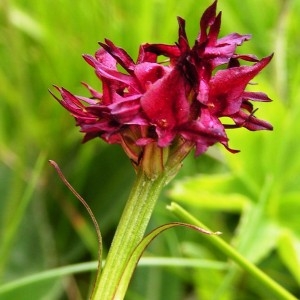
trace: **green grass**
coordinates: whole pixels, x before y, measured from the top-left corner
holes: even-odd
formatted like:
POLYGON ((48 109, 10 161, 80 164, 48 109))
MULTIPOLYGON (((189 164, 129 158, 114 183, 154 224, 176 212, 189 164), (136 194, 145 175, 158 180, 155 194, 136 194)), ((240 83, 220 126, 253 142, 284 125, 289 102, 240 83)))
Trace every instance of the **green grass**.
MULTIPOLYGON (((55 84, 65 87, 78 94, 85 92, 80 82, 86 82, 97 88, 101 87, 93 71, 80 56, 84 53, 94 54, 98 47, 97 42, 108 37, 135 57, 141 42, 174 43, 177 38, 177 15, 187 19, 187 29, 190 41, 194 40, 198 30, 200 14, 212 1, 187 0, 109 1, 99 0, 79 1, 63 0, 53 1, 1 0, 0 5, 0 247, 0 277, 3 284, 56 268, 94 260, 97 255, 96 237, 90 219, 80 204, 63 185, 47 162, 48 158, 57 161, 72 184, 91 206, 99 222, 106 252, 134 176, 131 165, 120 149, 97 140, 81 145, 81 136, 72 119, 53 99, 48 91, 55 84)), ((217 147, 196 160, 190 155, 173 185, 163 194, 150 224, 151 228, 176 219, 165 208, 172 198, 179 202, 210 227, 223 232, 223 237, 291 292, 300 297, 300 224, 298 220, 300 208, 300 125, 299 120, 300 70, 299 1, 247 0, 220 0, 219 7, 223 12, 222 34, 234 32, 254 34, 252 39, 240 51, 254 53, 261 57, 275 52, 273 62, 257 79, 259 89, 268 93, 274 102, 261 107, 257 115, 271 121, 275 128, 274 132, 250 132, 241 130, 230 133, 231 146, 242 150, 240 154, 232 155, 217 147), (218 180, 222 177, 226 178, 222 185, 218 180), (187 194, 181 192, 189 186, 187 194)), ((234 267, 224 270, 179 265, 175 267, 157 266, 154 261, 153 268, 140 268, 133 279, 128 295, 129 300, 148 299, 183 299, 189 295, 195 295, 196 299, 270 299, 254 279, 234 267)), ((208 245, 196 234, 181 229, 171 231, 155 241, 146 253, 154 256, 181 257, 226 262, 226 257, 208 245)), ((40 284, 36 281, 16 290, 17 299, 85 299, 94 273, 86 272, 49 280, 40 284)))

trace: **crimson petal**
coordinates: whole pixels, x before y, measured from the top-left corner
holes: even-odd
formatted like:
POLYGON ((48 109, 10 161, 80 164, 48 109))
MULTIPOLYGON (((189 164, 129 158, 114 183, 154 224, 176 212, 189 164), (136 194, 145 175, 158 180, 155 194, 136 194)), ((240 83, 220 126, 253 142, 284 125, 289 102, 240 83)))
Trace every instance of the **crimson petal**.
POLYGON ((187 121, 189 114, 189 104, 186 97, 186 84, 179 70, 174 69, 161 79, 157 80, 145 94, 141 98, 141 106, 151 123, 158 127, 170 130, 179 125, 187 121))
POLYGON ((240 108, 241 104, 241 97, 243 93, 245 88, 251 79, 252 79, 271 61, 272 55, 271 56, 264 58, 252 66, 247 66, 235 67, 224 70, 218 71, 212 78, 210 82, 209 101, 214 108, 212 108, 218 115, 222 116, 226 115, 230 115, 237 112, 240 108))

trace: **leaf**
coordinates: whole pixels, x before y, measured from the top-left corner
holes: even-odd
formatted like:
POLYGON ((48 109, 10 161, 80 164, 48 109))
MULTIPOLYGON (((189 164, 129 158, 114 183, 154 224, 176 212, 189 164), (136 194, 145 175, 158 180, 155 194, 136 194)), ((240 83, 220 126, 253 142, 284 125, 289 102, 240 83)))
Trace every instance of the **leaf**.
POLYGON ((280 229, 270 220, 266 217, 262 217, 251 225, 251 219, 248 224, 249 228, 248 230, 243 226, 240 227, 239 243, 237 246, 238 251, 246 257, 250 261, 257 264, 269 256, 271 252, 276 246, 276 241, 277 241, 280 229))
MULTIPOLYGON (((211 239, 206 239, 215 246, 229 258, 230 258, 241 267, 259 281, 260 285, 260 288, 265 288, 275 296, 279 299, 286 299, 297 300, 291 293, 281 286, 275 281, 264 273, 245 257, 239 253, 236 249, 219 237, 217 236, 212 236, 211 239)), ((181 207, 177 203, 172 203, 167 208, 175 214, 175 215, 184 220, 198 225, 208 229, 207 227, 196 218, 181 207)))
MULTIPOLYGON (((52 282, 52 284, 65 277, 81 273, 86 273, 92 271, 96 271, 98 268, 98 261, 92 261, 90 262, 85 262, 52 269, 40 272, 17 279, 0 285, 0 299, 20 299, 17 297, 13 297, 12 294, 24 295, 24 291, 32 289, 33 286, 38 289, 43 286, 45 286, 52 282)), ((222 262, 206 259, 171 257, 144 257, 139 262, 139 266, 143 267, 164 266, 173 267, 171 266, 182 267, 186 267, 208 269, 219 270, 223 270, 227 268, 227 264, 222 262)), ((38 299, 38 297, 33 299, 38 299)))
MULTIPOLYGON (((277 211, 277 217, 280 224, 287 228, 291 229, 297 236, 299 240, 300 238, 300 225, 299 221, 300 199, 300 194, 299 190, 294 192, 289 192, 285 194, 282 195, 277 211)), ((298 184, 299 186, 299 181, 298 184)))
POLYGON ((56 279, 49 279, 41 281, 32 283, 29 285, 25 285, 20 288, 10 290, 2 294, 1 295, 1 300, 6 300, 17 299, 21 300, 32 299, 37 299, 46 300, 59 299, 63 293, 64 289, 63 282, 59 281, 56 279))
MULTIPOLYGON (((36 161, 35 165, 32 171, 32 176, 28 182, 28 183, 21 199, 19 200, 17 205, 7 220, 7 222, 2 225, 5 230, 3 230, 3 236, 1 237, 0 254, 0 275, 5 271, 6 263, 12 250, 11 249, 14 244, 14 240, 16 239, 16 235, 18 231, 22 221, 22 219, 27 210, 30 203, 32 201, 34 192, 40 178, 43 166, 44 166, 46 156, 44 152, 41 152, 38 157, 36 161)), ((2 234, 2 227, 1 229, 1 236, 2 234)))
POLYGON ((97 276, 100 276, 102 264, 102 237, 100 229, 97 220, 94 215, 94 214, 87 203, 68 181, 60 169, 60 168, 57 163, 52 160, 49 160, 49 162, 55 169, 57 173, 62 181, 66 186, 81 203, 84 207, 88 213, 92 221, 97 235, 98 245, 98 269, 97 276))
POLYGON ((155 229, 146 236, 143 239, 137 246, 132 253, 127 264, 117 288, 114 297, 115 300, 119 299, 123 299, 127 290, 130 280, 137 264, 142 254, 146 248, 151 242, 157 236, 164 231, 171 228, 180 226, 189 228, 200 232, 208 235, 213 234, 219 234, 218 232, 214 233, 194 225, 185 223, 177 222, 169 223, 161 226, 155 229))
POLYGON ((259 196, 255 203, 250 203, 244 210, 241 216, 241 219, 235 234, 233 243, 239 252, 250 261, 254 263, 258 263, 270 253, 275 247, 279 232, 279 229, 275 222, 270 218, 267 212, 271 200, 270 195, 273 188, 273 182, 271 177, 267 177, 262 185, 262 188, 259 196))
POLYGON ((202 208, 213 210, 218 210, 232 212, 240 212, 243 208, 250 200, 248 197, 243 194, 241 183, 236 178, 230 174, 218 174, 212 175, 198 176, 181 181, 177 181, 169 193, 169 195, 172 199, 182 203, 187 203, 202 208))
POLYGON ((292 232, 288 230, 284 230, 281 234, 278 241, 278 252, 282 260, 286 267, 287 267, 298 283, 300 286, 300 241, 292 232))
MULTIPOLYGON (((0 299, 20 299, 17 297, 8 297, 13 293, 17 293, 22 294, 26 290, 32 290, 32 287, 39 288, 39 286, 43 286, 49 283, 57 281, 58 278, 69 275, 79 273, 86 272, 92 270, 96 270, 98 264, 95 262, 87 262, 85 263, 81 263, 53 269, 41 272, 21 278, 22 279, 15 280, 4 284, 0 286, 0 299)), ((40 299, 39 298, 32 298, 34 299, 40 299)))

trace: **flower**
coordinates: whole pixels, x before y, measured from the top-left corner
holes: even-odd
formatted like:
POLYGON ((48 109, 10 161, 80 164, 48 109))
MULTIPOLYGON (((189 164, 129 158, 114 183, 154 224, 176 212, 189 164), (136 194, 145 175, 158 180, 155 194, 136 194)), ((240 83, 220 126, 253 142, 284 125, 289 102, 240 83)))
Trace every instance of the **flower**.
POLYGON ((101 48, 96 52, 95 56, 87 55, 83 56, 87 63, 93 67, 102 84, 102 92, 98 92, 88 85, 84 84, 91 94, 91 98, 75 95, 63 88, 56 87, 61 95, 62 99, 55 98, 74 116, 77 124, 85 134, 84 141, 99 137, 107 142, 120 144, 135 165, 139 165, 145 153, 171 149, 173 153, 180 153, 180 160, 193 148, 198 156, 206 151, 208 147, 221 142, 229 151, 236 152, 228 147, 227 129, 243 127, 252 130, 271 130, 272 126, 265 121, 258 119, 254 116, 255 111, 251 101, 267 102, 271 100, 263 92, 251 92, 245 90, 250 81, 270 62, 272 55, 259 60, 256 56, 248 54, 237 54, 235 49, 252 36, 233 33, 218 39, 221 22, 221 13, 216 14, 217 0, 204 12, 200 22, 200 32, 193 46, 189 44, 185 29, 185 21, 179 17, 179 41, 173 45, 159 44, 144 44, 140 46, 138 58, 136 62, 123 50, 108 40, 100 44, 101 48), (221 123, 224 117, 231 119, 233 124, 221 123), (164 56, 166 61, 162 62, 158 60, 159 56, 164 56), (242 60, 248 63, 241 66, 242 60), (120 71, 120 65, 124 71, 120 71))

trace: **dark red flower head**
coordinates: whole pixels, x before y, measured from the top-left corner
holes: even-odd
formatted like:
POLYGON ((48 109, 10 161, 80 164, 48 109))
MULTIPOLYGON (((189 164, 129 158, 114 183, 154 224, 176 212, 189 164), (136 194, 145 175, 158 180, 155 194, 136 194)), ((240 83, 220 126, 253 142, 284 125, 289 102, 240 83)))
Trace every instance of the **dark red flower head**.
POLYGON ((96 74, 102 83, 102 94, 85 84, 91 94, 90 98, 74 95, 65 89, 57 87, 62 97, 59 101, 75 118, 77 124, 85 134, 84 142, 99 136, 109 143, 120 143, 133 162, 139 163, 146 147, 153 143, 162 149, 168 147, 178 153, 178 147, 189 145, 188 149, 195 148, 196 155, 200 155, 210 146, 216 143, 221 143, 228 149, 228 140, 225 129, 243 127, 252 130, 273 129, 270 124, 255 117, 251 101, 271 101, 266 94, 259 92, 251 92, 245 90, 249 82, 270 62, 272 55, 260 60, 254 55, 241 55, 236 53, 236 48, 252 36, 233 33, 218 39, 221 22, 221 13, 216 14, 216 0, 204 13, 200 21, 200 32, 193 46, 189 44, 185 29, 185 21, 178 17, 179 29, 178 42, 173 45, 159 44, 144 44, 140 46, 137 63, 122 49, 106 39, 94 56, 84 55, 84 59, 95 69, 96 74), (222 117, 230 118, 233 122, 227 125, 222 123, 222 117), (160 55, 166 57, 166 62, 162 63, 157 60, 160 55), (247 65, 240 65, 245 60, 247 65), (121 72, 119 66, 125 71, 121 72))

